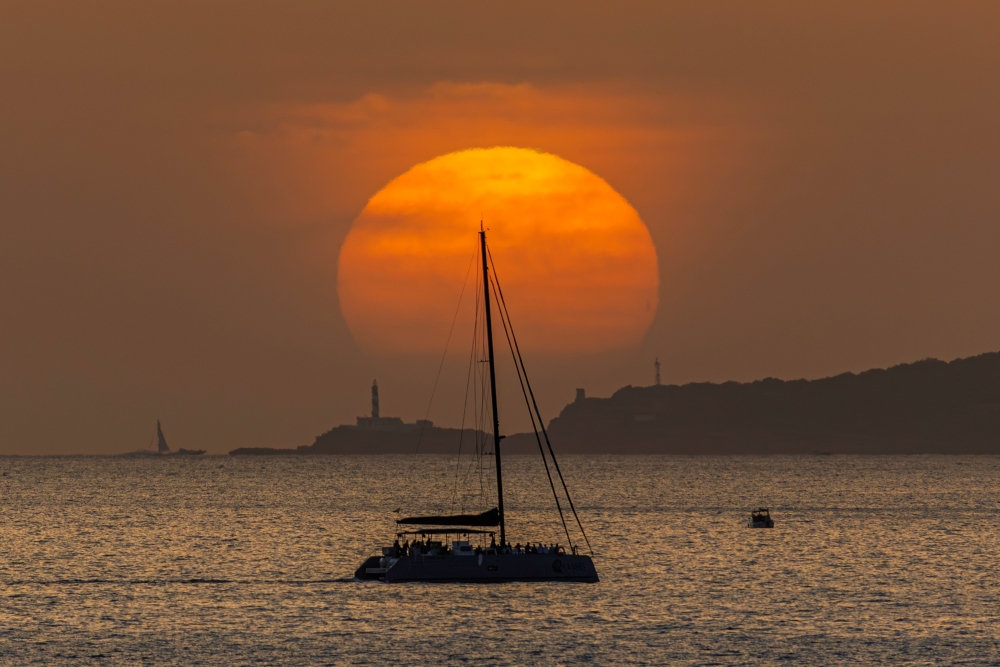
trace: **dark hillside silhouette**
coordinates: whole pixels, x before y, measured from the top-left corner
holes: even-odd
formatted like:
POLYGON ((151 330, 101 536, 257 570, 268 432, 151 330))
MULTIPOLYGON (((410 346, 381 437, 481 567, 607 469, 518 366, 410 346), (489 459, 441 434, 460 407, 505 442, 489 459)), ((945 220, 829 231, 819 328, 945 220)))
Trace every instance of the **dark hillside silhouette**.
MULTIPOLYGON (((905 454, 936 453, 1000 454, 1000 352, 947 362, 931 359, 856 374, 848 373, 823 379, 784 381, 771 378, 749 383, 732 382, 621 388, 609 398, 584 398, 568 405, 549 425, 550 438, 558 451, 568 453, 655 453, 690 454, 797 453, 905 454)), ((533 434, 519 434, 507 440, 519 451, 535 446, 533 434)))
POLYGON ((281 455, 322 454, 458 454, 460 442, 464 453, 475 451, 476 432, 470 428, 466 430, 432 427, 422 429, 398 430, 361 429, 352 426, 338 426, 316 437, 314 444, 300 446, 295 449, 259 448, 242 448, 231 451, 231 455, 281 455))

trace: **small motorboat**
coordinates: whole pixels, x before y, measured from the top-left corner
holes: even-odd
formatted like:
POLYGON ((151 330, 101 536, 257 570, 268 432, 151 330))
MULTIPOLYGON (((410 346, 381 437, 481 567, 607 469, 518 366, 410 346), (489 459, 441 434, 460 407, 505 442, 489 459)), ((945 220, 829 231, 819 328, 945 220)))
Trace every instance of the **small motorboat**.
POLYGON ((751 518, 748 527, 753 528, 774 528, 774 521, 770 516, 768 508, 760 508, 751 512, 751 518))

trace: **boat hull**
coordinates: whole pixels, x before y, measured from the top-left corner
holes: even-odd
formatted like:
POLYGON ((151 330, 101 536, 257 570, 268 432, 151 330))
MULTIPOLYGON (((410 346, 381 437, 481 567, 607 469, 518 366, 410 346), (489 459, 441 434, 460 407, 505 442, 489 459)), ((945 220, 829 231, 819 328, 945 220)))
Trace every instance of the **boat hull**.
POLYGON ((378 557, 369 558, 356 571, 355 576, 360 579, 376 579, 391 583, 414 582, 451 583, 553 582, 557 581, 593 583, 600 581, 590 556, 557 554, 479 554, 468 556, 447 555, 410 555, 395 559, 385 567, 379 566, 385 561, 378 557))

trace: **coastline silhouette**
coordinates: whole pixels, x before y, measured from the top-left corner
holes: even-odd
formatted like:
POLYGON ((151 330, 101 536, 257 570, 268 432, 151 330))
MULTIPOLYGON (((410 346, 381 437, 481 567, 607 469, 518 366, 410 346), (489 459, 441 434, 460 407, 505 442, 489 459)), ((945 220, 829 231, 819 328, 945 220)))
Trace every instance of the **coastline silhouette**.
POLYGON ((772 378, 746 383, 700 383, 622 388, 608 398, 587 398, 570 404, 550 423, 550 433, 563 451, 577 453, 694 454, 1000 454, 1000 353, 988 353, 950 362, 928 359, 892 367, 811 380, 784 381, 772 378))
MULTIPOLYGON (((562 454, 1000 454, 1000 353, 995 352, 947 362, 934 359, 813 380, 782 380, 767 378, 753 382, 698 383, 621 388, 608 398, 587 397, 583 391, 548 424, 552 441, 562 454)), ((405 454, 422 453, 456 454, 459 440, 474 442, 475 431, 434 427, 430 424, 402 424, 397 428, 368 428, 341 425, 317 437, 313 444, 292 449, 242 448, 229 452, 234 455, 315 454, 405 454)), ((536 450, 533 434, 518 433, 505 438, 505 453, 528 454, 536 450)))

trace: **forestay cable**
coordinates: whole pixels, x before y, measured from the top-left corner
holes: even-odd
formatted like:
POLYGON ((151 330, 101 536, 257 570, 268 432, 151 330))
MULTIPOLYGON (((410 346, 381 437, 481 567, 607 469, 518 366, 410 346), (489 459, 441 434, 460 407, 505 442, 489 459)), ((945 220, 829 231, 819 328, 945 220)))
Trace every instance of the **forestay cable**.
MULTIPOLYGON (((535 437, 557 508, 570 548, 573 549, 573 542, 571 538, 558 495, 553 481, 545 452, 541 443, 536 425, 535 416, 532 411, 525 385, 525 380, 522 375, 522 371, 518 363, 514 345, 512 341, 512 327, 508 331, 508 320, 509 316, 504 308, 497 308, 508 344, 515 361, 515 367, 526 405, 528 409, 535 437)), ((491 279, 494 295, 497 296, 496 279, 494 275, 491 279)))
MULTIPOLYGON (((511 328, 511 336, 513 340, 517 362, 521 367, 534 410, 538 418, 540 427, 557 473, 575 519, 589 549, 593 556, 593 550, 574 505, 555 455, 531 387, 515 335, 511 328)), ((504 311, 507 310, 491 253, 487 250, 490 262, 493 269, 493 278, 500 303, 504 311)), ((507 318, 509 319, 509 312, 507 318)))

